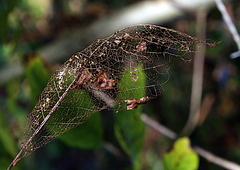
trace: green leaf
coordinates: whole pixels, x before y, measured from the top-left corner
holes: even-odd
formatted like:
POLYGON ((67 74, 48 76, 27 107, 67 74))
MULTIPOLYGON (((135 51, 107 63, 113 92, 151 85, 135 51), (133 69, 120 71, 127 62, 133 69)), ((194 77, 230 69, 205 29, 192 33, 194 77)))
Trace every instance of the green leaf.
POLYGON ((36 57, 32 59, 31 59, 25 70, 26 72, 26 74, 30 88, 31 94, 31 99, 33 106, 36 103, 39 96, 46 85, 50 77, 50 73, 48 71, 45 67, 43 62, 41 58, 37 57, 36 57))
POLYGON ((198 169, 199 162, 199 158, 197 154, 194 152, 190 146, 190 142, 188 138, 184 137, 177 140, 174 144, 173 148, 170 152, 165 154, 163 157, 163 164, 164 170, 194 170, 198 169))
POLYGON ((15 141, 10 130, 5 118, 1 111, 0 112, 0 140, 3 146, 2 146, 10 155, 14 157, 17 153, 17 147, 15 143, 15 141))
POLYGON ((10 161, 8 158, 4 157, 1 155, 0 160, 0 165, 1 169, 7 169, 9 165, 9 161, 10 161))
POLYGON ((66 133, 62 136, 59 137, 59 139, 65 143, 70 146, 88 149, 93 149, 100 146, 102 144, 103 140, 103 133, 101 121, 101 116, 99 112, 98 112, 94 114, 93 114, 89 120, 85 123, 71 130, 67 133, 66 133))
POLYGON ((1 12, 0 19, 0 26, 1 24, 0 31, 0 44, 2 44, 6 39, 9 31, 8 28, 8 17, 9 15, 19 2, 18 0, 8 0, 6 1, 0 1, 0 14, 1 12))
POLYGON ((115 134, 118 141, 124 151, 130 156, 133 163, 134 163, 135 169, 139 169, 135 167, 139 167, 140 161, 139 163, 139 158, 142 147, 144 137, 145 127, 140 118, 141 108, 140 106, 139 108, 131 111, 120 111, 116 116, 116 121, 114 126, 115 130, 115 134))
MULTIPOLYGON (((138 108, 133 110, 126 110, 120 111, 117 113, 115 121, 116 121, 115 126, 114 124, 116 138, 123 149, 131 158, 131 159, 134 163, 135 169, 139 169, 139 161, 136 160, 138 160, 140 151, 141 151, 144 135, 145 126, 141 120, 140 116, 141 112, 141 106, 138 106, 138 108)), ((145 96, 145 88, 140 88, 145 86, 146 82, 146 78, 143 71, 142 70, 142 66, 138 66, 135 72, 135 74, 139 77, 137 81, 136 82, 131 80, 130 77, 130 70, 128 69, 123 77, 119 83, 120 84, 118 87, 120 91, 125 89, 138 88, 139 86, 138 93, 134 95, 134 97, 138 99, 145 96)), ((133 95, 130 89, 129 91, 125 91, 124 96, 121 96, 127 99, 133 99, 133 95)))

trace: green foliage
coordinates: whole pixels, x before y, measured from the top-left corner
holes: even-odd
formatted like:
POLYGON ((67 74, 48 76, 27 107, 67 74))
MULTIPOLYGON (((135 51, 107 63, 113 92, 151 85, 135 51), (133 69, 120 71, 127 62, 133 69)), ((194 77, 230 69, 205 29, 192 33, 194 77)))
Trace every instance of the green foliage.
POLYGON ((139 158, 142 147, 145 129, 145 127, 140 118, 141 108, 140 106, 139 108, 131 111, 120 111, 116 116, 116 121, 114 125, 116 138, 123 149, 131 158, 134 164, 136 170, 137 169, 138 169, 140 165, 139 158))
POLYGON ((163 158, 163 164, 164 170, 194 170, 198 169, 199 159, 197 154, 192 150, 190 146, 190 142, 188 138, 184 137, 177 140, 174 144, 173 148, 170 152, 165 154, 163 158))
POLYGON ((29 0, 22 0, 22 5, 30 14, 31 12, 32 17, 34 17, 34 19, 38 19, 41 18, 46 15, 46 14, 49 10, 49 6, 50 2, 47 0, 33 0, 35 1, 29 0))
MULTIPOLYGON (((134 163, 135 169, 138 169, 140 164, 139 159, 139 155, 142 147, 143 137, 144 139, 145 126, 141 120, 140 116, 141 112, 141 106, 138 106, 138 108, 130 111, 128 110, 119 111, 116 116, 114 128, 115 128, 115 132, 116 138, 117 138, 119 143, 124 150, 131 158, 134 163)), ((120 91, 127 88, 123 86, 127 86, 128 89, 130 89, 137 86, 134 84, 138 83, 137 84, 138 87, 144 87, 146 83, 146 78, 143 71, 141 70, 143 66, 138 66, 137 68, 138 72, 136 73, 142 78, 137 81, 138 82, 131 81, 133 80, 129 79, 130 75, 129 70, 127 70, 125 75, 124 75, 119 83, 122 86, 119 86, 120 91), (123 82, 125 83, 120 83, 123 82)), ((138 99, 144 96, 145 96, 145 90, 146 89, 142 88, 138 93, 133 95, 138 99)), ((124 97, 127 99, 132 99, 133 96, 130 90, 124 97)))
MULTIPOLYGON (((18 102, 21 99, 23 102, 25 98, 24 90, 26 90, 20 84, 19 86, 20 82, 19 78, 14 78, 16 79, 13 79, 7 83, 6 91, 8 95, 8 96, 5 102, 7 109, 8 112, 10 113, 14 120, 14 124, 17 124, 17 126, 19 129, 17 129, 13 132, 16 136, 19 132, 19 130, 23 128, 25 126, 26 118, 26 109, 21 106, 18 102)), ((5 114, 7 115, 6 112, 5 114)), ((10 127, 10 124, 9 125, 10 127)))
POLYGON ((0 148, 0 169, 5 169, 8 167, 9 163, 13 157, 17 154, 17 150, 16 141, 15 141, 13 136, 9 128, 9 126, 5 117, 2 112, 1 110, 0 113, 0 143, 1 147, 0 148))
POLYGON ((100 113, 94 113, 89 120, 85 123, 71 130, 58 138, 65 143, 70 146, 87 149, 93 149, 100 146, 102 144, 103 140, 103 133, 101 121, 101 117, 100 113))
POLYGON ((31 59, 25 70, 29 85, 30 89, 32 105, 35 105, 39 96, 46 85, 50 77, 50 73, 48 71, 45 67, 43 61, 38 57, 34 57, 36 58, 31 59))
POLYGON ((1 12, 0 19, 0 26, 1 24, 0 31, 0 44, 1 44, 6 41, 8 29, 8 17, 11 12, 17 4, 18 2, 18 0, 6 0, 4 1, 0 1, 0 14, 1 12))
POLYGON ((2 148, 5 150, 13 157, 17 154, 17 150, 16 146, 15 141, 10 130, 6 120, 2 112, 0 112, 0 140, 2 144, 2 148))

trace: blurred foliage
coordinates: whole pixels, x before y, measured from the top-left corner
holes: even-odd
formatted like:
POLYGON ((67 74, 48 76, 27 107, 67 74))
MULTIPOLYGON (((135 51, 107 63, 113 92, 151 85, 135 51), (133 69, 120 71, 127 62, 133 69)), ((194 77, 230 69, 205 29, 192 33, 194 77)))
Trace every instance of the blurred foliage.
POLYGON ((11 132, 10 128, 7 123, 7 119, 4 116, 1 110, 0 113, 0 145, 2 146, 0 150, 0 156, 1 154, 0 161, 0 165, 1 169, 6 169, 9 165, 9 161, 11 161, 12 160, 8 158, 14 157, 17 154, 18 150, 16 146, 16 144, 13 136, 11 132))
POLYGON ((100 113, 94 113, 89 119, 87 122, 71 130, 58 138, 64 142, 68 145, 72 147, 75 147, 87 149, 93 149, 97 148, 101 146, 103 142, 103 131, 101 122, 101 118, 100 113))
POLYGON ((199 159, 197 154, 191 148, 189 139, 185 137, 186 138, 179 138, 174 144, 173 149, 169 152, 163 155, 163 164, 164 170, 194 170, 198 169, 199 159))
POLYGON ((30 57, 30 58, 25 69, 26 78, 27 78, 30 90, 31 98, 31 102, 33 107, 35 105, 37 101, 39 96, 46 85, 50 77, 50 73, 49 72, 45 67, 43 61, 37 56, 33 56, 33 58, 30 57))
POLYGON ((15 143, 15 142, 12 135, 11 136, 11 132, 7 123, 6 119, 2 113, 1 111, 0 116, 0 139, 4 150, 5 149, 11 156, 15 156, 17 153, 17 149, 15 143))
MULTIPOLYGON (((142 109, 164 125, 178 133, 182 130, 188 117, 191 88, 192 64, 188 63, 182 63, 174 59, 171 64, 170 79, 164 86, 165 93, 160 97, 150 102, 145 106, 132 111, 120 111, 116 114, 112 114, 114 118, 104 113, 95 113, 88 122, 70 131, 70 132, 41 149, 19 163, 14 169, 97 169, 102 166, 106 169, 137 169, 141 167, 147 169, 158 169, 163 166, 162 162, 171 159, 165 157, 175 157, 179 154, 174 151, 166 152, 172 145, 170 141, 153 130, 145 127, 140 120, 140 113, 142 109), (165 156, 169 154, 174 156, 165 156)), ((4 67, 13 66, 17 63, 21 65, 23 70, 22 74, 12 77, 7 81, 0 84, 0 98, 1 104, 0 115, 0 169, 6 169, 18 151, 17 136, 25 124, 26 116, 31 110, 45 85, 50 75, 60 63, 46 63, 35 53, 37 49, 47 45, 63 34, 84 26, 85 28, 100 17, 108 15, 116 10, 137 2, 137 0, 126 0, 122 1, 116 0, 50 0, 20 0, 1 0, 0 5, 0 70, 4 67)), ((189 138, 193 144, 201 145, 204 149, 208 150, 221 157, 239 163, 240 157, 240 127, 239 123, 240 117, 239 111, 240 81, 240 58, 230 60, 229 55, 233 52, 237 51, 237 47, 233 41, 231 36, 223 23, 220 13, 214 8, 207 14, 207 39, 211 39, 222 43, 213 48, 207 48, 204 74, 203 99, 210 94, 214 97, 214 102, 206 116, 189 138)), ((165 26, 194 35, 197 26, 194 15, 188 15, 173 22, 169 21, 165 26)), ((228 11, 232 14, 233 19, 239 30, 240 10, 240 3, 236 0, 226 2, 228 11)), ((218 167, 200 158, 199 169, 221 169, 218 167)), ((180 148, 184 152, 189 152, 194 156, 185 139, 180 148)))
POLYGON ((7 1, 0 1, 0 12, 1 10, 0 21, 1 28, 0 31, 0 38, 1 36, 0 40, 1 44, 6 41, 8 34, 9 36, 8 32, 8 29, 10 29, 8 24, 9 20, 8 22, 9 15, 15 7, 16 5, 17 7, 18 0, 9 0, 7 1))

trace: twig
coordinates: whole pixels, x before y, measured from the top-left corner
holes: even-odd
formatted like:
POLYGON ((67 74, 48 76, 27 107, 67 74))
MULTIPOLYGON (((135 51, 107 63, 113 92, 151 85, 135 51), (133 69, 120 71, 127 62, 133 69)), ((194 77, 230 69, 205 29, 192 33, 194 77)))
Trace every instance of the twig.
MULTIPOLYGON (((210 162, 211 162, 217 165, 227 169, 236 170, 240 170, 240 165, 230 161, 226 160, 215 155, 201 148, 201 147, 196 146, 192 148, 201 156, 210 162)), ((177 138, 177 134, 171 130, 160 124, 156 121, 152 119, 145 114, 142 114, 141 117, 142 121, 147 125, 152 128, 156 130, 160 133, 164 135, 173 140, 177 138)))
POLYGON ((192 148, 200 155, 206 159, 210 162, 212 162, 227 169, 234 170, 240 170, 240 165, 237 164, 224 159, 212 154, 212 153, 209 152, 197 146, 192 148))
POLYGON ((147 125, 158 131, 160 133, 164 135, 173 140, 177 138, 177 137, 176 133, 172 131, 160 124, 156 121, 152 119, 145 114, 142 114, 141 117, 142 121, 147 125))
POLYGON ((198 122, 198 126, 202 124, 204 122, 208 115, 215 101, 215 95, 213 93, 209 93, 205 95, 202 102, 201 107, 199 111, 200 111, 200 116, 198 122))
MULTIPOLYGON (((202 94, 202 88, 203 80, 204 66, 205 54, 206 48, 204 44, 200 44, 195 48, 200 48, 199 52, 195 54, 193 64, 193 70, 192 87, 191 96, 190 107, 190 111, 188 120, 181 134, 181 135, 185 136, 189 136, 190 135, 197 125, 200 117, 200 109, 202 94)), ((203 9, 199 9, 197 13, 197 38, 201 39, 205 39, 206 31, 206 11, 203 9)))
POLYGON ((94 95, 94 97, 95 97, 104 102, 107 106, 107 107, 112 108, 114 108, 114 103, 115 105, 114 99, 109 96, 108 94, 104 93, 104 91, 99 89, 100 88, 95 87, 94 85, 90 83, 90 87, 89 85, 90 88, 86 89, 94 95))
POLYGON ((232 59, 236 58, 240 56, 240 37, 235 26, 232 21, 226 9, 224 4, 223 4, 222 0, 215 0, 216 5, 218 9, 221 13, 224 21, 228 28, 230 32, 231 33, 234 40, 237 45, 239 51, 236 52, 231 54, 230 56, 232 59))

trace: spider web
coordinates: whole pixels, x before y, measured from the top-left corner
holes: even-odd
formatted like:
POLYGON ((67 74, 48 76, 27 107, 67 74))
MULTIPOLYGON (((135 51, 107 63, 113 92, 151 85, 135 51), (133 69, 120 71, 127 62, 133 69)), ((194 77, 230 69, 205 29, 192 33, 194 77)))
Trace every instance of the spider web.
POLYGON ((213 46, 214 44, 208 43, 174 30, 152 25, 139 25, 137 26, 129 27, 121 30, 106 38, 98 40, 82 51, 75 54, 67 61, 53 74, 41 95, 38 102, 30 114, 28 115, 26 127, 23 133, 20 137, 20 141, 23 151, 22 156, 28 155, 37 149, 43 146, 58 136, 72 128, 87 121, 92 114, 103 109, 113 109, 117 110, 123 108, 126 100, 132 100, 141 90, 145 89, 146 95, 141 97, 155 98, 163 93, 162 85, 168 81, 169 77, 169 63, 173 57, 186 61, 190 61, 192 54, 196 52, 196 44, 203 43, 213 46), (121 82, 121 78, 128 73, 129 81, 121 82), (142 79, 146 79, 146 84, 137 83, 142 79), (102 84, 101 79, 107 80, 102 84), (99 74, 104 72, 105 77, 99 74), (96 77, 97 79, 100 86, 96 83, 96 77), (135 83, 134 87, 129 83, 135 83), (118 87, 123 85, 120 91, 118 87), (103 89, 102 86, 110 86, 103 89), (132 98, 125 98, 130 95, 132 98), (145 74, 139 74, 140 71, 145 74))

